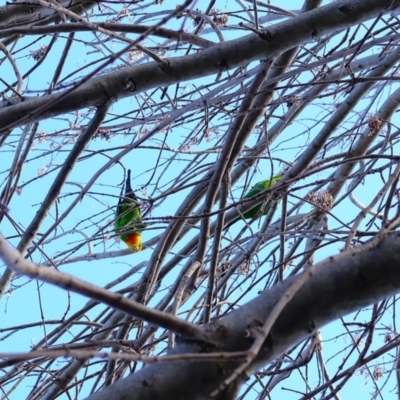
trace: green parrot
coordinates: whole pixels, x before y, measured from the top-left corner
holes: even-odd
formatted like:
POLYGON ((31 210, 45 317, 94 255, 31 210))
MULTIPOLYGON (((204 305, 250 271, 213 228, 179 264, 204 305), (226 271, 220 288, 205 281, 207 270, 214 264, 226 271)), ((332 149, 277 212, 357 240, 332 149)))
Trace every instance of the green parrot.
POLYGON ((142 221, 142 217, 139 205, 138 200, 131 187, 131 170, 128 169, 127 174, 127 178, 125 184, 125 193, 122 197, 122 189, 120 198, 116 209, 114 226, 116 234, 120 236, 121 240, 134 252, 138 252, 142 250, 142 245, 141 232, 145 229, 146 225, 142 221))
MULTIPOLYGON (((243 197, 243 199, 252 197, 256 195, 269 187, 277 182, 281 179, 283 175, 279 174, 268 180, 261 181, 254 185, 243 197)), ((257 217, 261 217, 261 215, 265 215, 268 213, 269 209, 267 206, 264 211, 260 214, 261 207, 263 206, 264 199, 260 199, 260 204, 257 205, 250 210, 243 214, 243 217, 247 219, 252 219, 257 217)), ((230 223, 227 227, 229 227, 235 223, 243 219, 241 216, 230 223)))

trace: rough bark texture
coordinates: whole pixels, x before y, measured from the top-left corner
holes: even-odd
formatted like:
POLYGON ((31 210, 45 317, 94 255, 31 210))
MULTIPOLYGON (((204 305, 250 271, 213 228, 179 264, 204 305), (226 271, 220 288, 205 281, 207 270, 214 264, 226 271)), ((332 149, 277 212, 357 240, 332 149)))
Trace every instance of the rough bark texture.
MULTIPOLYGON (((334 259, 310 277, 286 307, 277 320, 261 352, 252 366, 253 372, 283 353, 289 348, 328 323, 351 312, 373 304, 390 296, 400 292, 400 234, 394 233, 387 237, 375 248, 369 251, 356 254, 351 251, 339 262, 334 259)), ((206 399, 233 371, 241 363, 220 361, 216 362, 188 361, 161 362, 150 365, 109 387, 88 397, 88 400, 163 400, 167 399, 184 400, 190 398, 195 400, 206 399)), ((278 300, 283 296, 298 277, 295 276, 262 293, 255 299, 224 317, 204 328, 213 331, 219 346, 207 348, 206 344, 190 343, 190 338, 180 338, 178 345, 171 354, 198 353, 217 351, 233 352, 247 350, 252 342, 252 337, 263 323, 278 300)))

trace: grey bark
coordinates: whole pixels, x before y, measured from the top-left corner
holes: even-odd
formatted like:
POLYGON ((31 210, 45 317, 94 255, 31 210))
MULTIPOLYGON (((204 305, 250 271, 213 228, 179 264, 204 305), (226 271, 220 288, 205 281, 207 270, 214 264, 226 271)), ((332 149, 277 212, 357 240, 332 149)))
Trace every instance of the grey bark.
POLYGON ((389 2, 385 0, 344 0, 335 2, 284 21, 257 33, 252 33, 241 38, 217 44, 195 54, 165 59, 164 65, 153 62, 125 68, 116 72, 101 75, 88 80, 62 92, 26 101, 0 110, 0 119, 2 123, 2 129, 48 118, 91 106, 98 106, 110 100, 119 100, 159 86, 165 86, 221 72, 221 71, 246 65, 250 62, 262 59, 271 59, 294 47, 317 40, 326 35, 378 16, 381 13, 386 13, 396 10, 400 5, 400 0, 389 2))
MULTIPOLYGON (((400 235, 396 232, 385 237, 377 247, 370 250, 365 245, 365 251, 350 251, 343 257, 330 257, 329 262, 312 275, 295 295, 277 319, 260 353, 251 367, 251 373, 255 371, 282 354, 290 347, 300 342, 316 330, 344 315, 368 306, 400 292, 400 235)), ((190 399, 197 400, 205 399, 230 375, 241 362, 223 360, 210 362, 186 359, 181 361, 160 362, 152 364, 101 391, 89 396, 87 400, 163 400, 167 399, 182 400, 190 399)), ((191 342, 190 338, 181 337, 172 354, 215 352, 234 352, 247 350, 252 343, 258 329, 264 322, 277 302, 288 290, 299 276, 294 276, 269 290, 263 292, 253 300, 219 320, 203 327, 214 337, 213 344, 191 342)), ((244 376, 239 383, 244 383, 244 376)))

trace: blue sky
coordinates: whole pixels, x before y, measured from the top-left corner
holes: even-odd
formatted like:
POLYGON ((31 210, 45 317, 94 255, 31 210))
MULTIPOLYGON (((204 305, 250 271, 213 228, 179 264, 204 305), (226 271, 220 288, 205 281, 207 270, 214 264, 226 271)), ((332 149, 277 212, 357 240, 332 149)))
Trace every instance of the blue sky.
MULTIPOLYGON (((57 258, 58 254, 80 244, 84 245, 72 255, 83 256, 89 252, 84 240, 104 228, 104 232, 91 242, 93 253, 100 253, 126 248, 112 237, 111 222, 123 179, 123 167, 133 169, 132 185, 140 197, 153 199, 172 186, 172 182, 195 155, 189 152, 218 149, 221 138, 228 128, 228 120, 223 114, 214 118, 210 137, 196 144, 191 143, 186 154, 177 154, 173 164, 168 167, 167 160, 173 151, 162 151, 158 166, 159 148, 167 132, 166 143, 171 149, 179 149, 198 122, 189 118, 181 126, 157 134, 141 148, 125 156, 120 162, 100 175, 89 191, 59 227, 49 243, 43 246, 46 256, 57 258)), ((62 116, 41 122, 38 131, 46 133, 44 142, 37 139, 22 172, 21 181, 21 195, 15 195, 9 207, 11 216, 22 230, 27 227, 57 174, 80 126, 87 122, 83 117, 88 110, 81 110, 73 116, 62 116), (60 150, 48 152, 61 145, 60 150)), ((58 320, 64 315, 69 316, 84 305, 88 299, 52 286, 17 276, 13 282, 13 291, 1 299, 2 315, 0 329, 43 320, 58 320)), ((109 140, 97 139, 92 142, 72 172, 56 203, 40 228, 39 233, 44 233, 67 208, 102 165, 154 125, 142 126, 138 124, 131 129, 112 136, 109 140)), ((308 109, 293 124, 288 127, 270 149, 273 156, 291 162, 295 160, 321 126, 314 122, 323 115, 327 116, 335 110, 328 100, 308 109)), ((131 268, 150 258, 152 247, 141 252, 122 257, 107 258, 97 261, 83 261, 61 265, 60 270, 102 286, 116 279, 131 268)), ((79 67, 83 67, 82 71, 68 79, 69 84, 94 68, 89 63, 104 56, 89 43, 94 40, 90 33, 80 33, 72 49, 74 56, 69 58, 62 75, 66 76, 79 67)), ((67 35, 63 33, 42 66, 24 82, 25 94, 29 96, 43 95, 51 80, 54 68, 62 53, 67 35), (45 77, 43 71, 50 72, 45 77)), ((49 324, 27 330, 21 329, 8 338, 0 341, 0 351, 25 351, 35 344, 48 332, 55 328, 49 324)), ((334 323, 322 329, 325 359, 330 359, 339 349, 351 344, 348 336, 343 336, 342 323, 334 323)), ((103 125, 107 127, 129 122, 133 116, 129 114, 143 102, 143 96, 139 95, 115 103, 103 125), (124 114, 128 116, 121 120, 114 120, 114 115, 124 114)), ((149 215, 151 218, 172 216, 191 188, 187 188, 156 202, 149 215)), ((0 171, 0 184, 4 185, 22 129, 16 129, 3 149, 0 171)), ((374 389, 370 379, 364 385, 364 377, 357 375, 341 393, 344 398, 351 398, 356 389, 360 398, 368 398, 374 389)), ((366 178, 364 183, 355 190, 355 195, 367 205, 375 193, 369 189, 380 183, 380 177, 375 175, 366 178)), ((256 183, 270 173, 270 162, 267 156, 251 172, 251 182, 256 183)), ((214 76, 180 84, 179 91, 188 92, 214 81, 214 76)), ((316 254, 315 262, 340 251, 343 243, 334 243, 316 254)), ((2 232, 14 246, 19 242, 14 229, 6 219, 1 226, 2 232)), ((36 63, 25 49, 16 57, 24 72, 36 63)), ((291 380, 279 385, 305 391, 304 382, 293 371, 291 380)), ((335 209, 335 215, 348 215, 357 209, 347 199, 335 209)), ((145 242, 165 229, 167 223, 158 221, 144 235, 145 242)), ((218 153, 210 153, 201 164, 199 179, 212 166, 218 153)), ((274 391, 274 399, 297 399, 299 395, 284 389, 274 391)), ((300 182, 298 186, 328 177, 334 168, 300 182)), ((10 65, 3 62, 1 75, 11 82, 14 78, 10 65)), ((173 274, 163 284, 160 296, 154 298, 150 305, 155 306, 174 278, 173 274)), ((116 286, 113 290, 121 289, 135 282, 140 277, 139 273, 116 286)), ((83 328, 75 325, 62 339, 68 341, 83 328)), ((14 399, 23 396, 29 384, 29 380, 13 393, 14 399)), ((328 365, 333 372, 342 359, 341 354, 329 360, 328 365)), ((87 319, 93 321, 104 307, 99 307, 87 313, 87 319)), ((263 288, 261 284, 239 302, 243 304, 263 288)), ((284 4, 287 9, 300 9, 302 2, 291 1, 284 4)), ((239 198, 244 182, 244 178, 232 190, 235 197, 239 198)), ((227 41, 243 33, 227 30, 223 32, 227 41)), ((356 316, 358 321, 371 318, 369 309, 356 316)), ((384 392, 389 397, 395 383, 392 377, 384 392)), ((35 251, 33 261, 40 263, 48 260, 35 251)), ((16 48, 24 48, 33 38, 23 38, 16 48)), ((159 10, 174 9, 174 2, 166 2, 159 10)), ((42 38, 31 49, 36 49, 42 44, 48 44, 49 38, 42 38)), ((164 39, 152 38, 148 45, 164 44, 164 39)), ((183 19, 170 22, 170 28, 178 29, 183 19)), ((160 102, 161 90, 155 90, 152 101, 160 102)), ((309 366, 309 377, 315 374, 315 359, 309 366)), ((228 2, 217 2, 216 8, 223 9, 229 6, 228 2)), ((258 258, 265 259, 271 247, 266 247, 258 258)), ((292 192, 299 196, 307 193, 308 187, 292 192)), ((254 145, 259 136, 253 135, 246 146, 254 145)), ((100 21, 104 18, 105 10, 101 15, 96 7, 94 11, 100 21)), ((199 291, 183 310, 190 306, 203 291, 199 291)), ((358 114, 346 124, 350 127, 357 122, 358 114)), ((122 47, 109 43, 109 48, 116 52, 122 47)), ((282 169, 282 164, 275 160, 274 171, 282 169)), ((332 230, 338 222, 330 218, 329 226, 332 230)), ((383 326, 393 324, 388 315, 388 320, 380 322, 383 326)), ((242 288, 236 290, 232 298, 240 297, 242 288)), ((206 38, 217 41, 216 35, 211 32, 206 38)), ((175 87, 169 87, 168 94, 174 97, 175 87)), ((141 16, 134 16, 122 22, 134 21, 141 16)), ((238 233, 242 225, 238 224, 232 231, 238 233)), ((185 25, 191 30, 192 22, 188 20, 185 25)), ((377 345, 383 344, 383 337, 377 339, 377 345)), ((353 316, 346 316, 345 321, 352 321, 353 316)), ((283 105, 277 111, 277 115, 282 114, 283 105)), ((183 243, 172 250, 178 252, 183 243)), ((384 100, 386 94, 382 94, 379 104, 384 100)), ((54 364, 59 365, 65 362, 61 359, 54 364)), ((202 110, 195 117, 202 118, 202 110)), ((306 205, 301 212, 310 210, 306 205)), ((106 68, 104 72, 112 69, 114 65, 106 68)), ((272 126, 278 119, 269 121, 272 126)), ((200 1, 195 6, 202 8, 200 1)), ((392 122, 397 123, 397 115, 392 122)), ((388 355, 385 360, 391 361, 388 355)))

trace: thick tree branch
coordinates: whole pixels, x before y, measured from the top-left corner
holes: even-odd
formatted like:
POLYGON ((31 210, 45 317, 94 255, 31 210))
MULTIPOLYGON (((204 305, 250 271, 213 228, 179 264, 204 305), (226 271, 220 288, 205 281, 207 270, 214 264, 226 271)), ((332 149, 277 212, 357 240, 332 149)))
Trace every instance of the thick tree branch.
POLYGON ((282 22, 262 31, 258 34, 254 33, 238 39, 224 42, 208 48, 196 54, 166 59, 168 63, 168 68, 162 68, 155 62, 125 68, 116 72, 101 75, 64 92, 43 97, 23 102, 0 111, 0 117, 3 129, 34 121, 40 120, 86 107, 97 106, 111 98, 122 99, 160 86, 164 87, 172 84, 202 77, 245 65, 252 61, 274 57, 291 48, 319 39, 323 36, 328 34, 375 17, 380 13, 393 11, 400 6, 400 0, 391 1, 388 9, 388 0, 355 0, 351 2, 342 0, 327 5, 282 22))
MULTIPOLYGON (((400 292, 400 234, 394 233, 388 236, 376 247, 368 251, 356 252, 350 251, 331 261, 309 278, 281 313, 274 325, 256 360, 251 367, 253 372, 280 355, 289 348, 305 338, 317 329, 342 316, 368 306, 400 292)), ((103 390, 88 397, 88 400, 101 400, 110 399, 127 400, 196 399, 205 399, 238 366, 239 362, 209 363, 185 360, 180 363, 164 363, 151 365, 103 390)), ((269 290, 261 293, 257 298, 218 321, 206 326, 220 341, 220 347, 207 351, 243 351, 250 347, 258 330, 277 303, 298 278, 297 276, 288 279, 269 290)), ((192 352, 203 352, 208 350, 190 341, 190 338, 181 338, 172 354, 192 352)))

